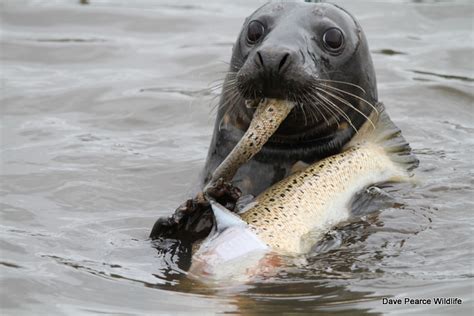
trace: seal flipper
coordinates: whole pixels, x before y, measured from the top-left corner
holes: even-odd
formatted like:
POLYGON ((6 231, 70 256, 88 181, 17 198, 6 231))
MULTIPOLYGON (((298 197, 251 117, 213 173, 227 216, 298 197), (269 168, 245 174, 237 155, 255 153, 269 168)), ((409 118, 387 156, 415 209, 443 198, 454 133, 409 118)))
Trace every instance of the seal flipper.
MULTIPOLYGON (((171 216, 167 217, 161 217, 156 221, 150 234, 151 239, 169 239, 186 240, 189 244, 206 238, 214 226, 214 219, 212 210, 209 202, 201 192, 196 197, 188 200, 179 206, 171 216)), ((229 183, 222 182, 218 182, 215 186, 211 187, 207 192, 210 197, 230 209, 234 209, 236 202, 241 196, 240 190, 229 183)))

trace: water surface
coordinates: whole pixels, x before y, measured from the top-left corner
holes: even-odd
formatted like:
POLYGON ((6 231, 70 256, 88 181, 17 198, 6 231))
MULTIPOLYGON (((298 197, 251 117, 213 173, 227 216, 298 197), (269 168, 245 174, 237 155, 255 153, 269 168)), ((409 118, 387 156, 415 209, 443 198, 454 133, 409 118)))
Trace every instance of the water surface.
POLYGON ((319 252, 297 258, 278 274, 237 287, 201 285, 186 278, 175 253, 157 252, 147 237, 156 218, 167 215, 193 191, 206 156, 215 114, 210 110, 220 92, 208 88, 224 76, 235 39, 244 20, 262 1, 129 1, 91 0, 89 5, 80 5, 78 1, 2 1, 1 5, 1 205, 0 242, 1 308, 5 314, 119 314, 123 315, 217 313, 324 312, 330 314, 429 313, 470 314, 473 308, 473 108, 473 5, 468 1, 336 1, 358 17, 368 37, 378 77, 380 98, 422 162, 417 170, 418 185, 386 189, 403 203, 330 231, 319 252), (384 306, 380 297, 462 297, 462 306, 411 305, 384 306))

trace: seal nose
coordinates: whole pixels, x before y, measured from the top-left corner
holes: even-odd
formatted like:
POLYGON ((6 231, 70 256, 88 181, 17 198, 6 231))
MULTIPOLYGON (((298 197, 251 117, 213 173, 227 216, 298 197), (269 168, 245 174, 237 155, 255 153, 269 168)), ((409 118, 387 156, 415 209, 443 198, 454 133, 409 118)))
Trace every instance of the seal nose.
POLYGON ((272 49, 262 49, 257 52, 255 56, 255 61, 257 65, 265 69, 265 71, 279 73, 284 72, 287 67, 291 62, 291 54, 289 51, 276 48, 272 49))

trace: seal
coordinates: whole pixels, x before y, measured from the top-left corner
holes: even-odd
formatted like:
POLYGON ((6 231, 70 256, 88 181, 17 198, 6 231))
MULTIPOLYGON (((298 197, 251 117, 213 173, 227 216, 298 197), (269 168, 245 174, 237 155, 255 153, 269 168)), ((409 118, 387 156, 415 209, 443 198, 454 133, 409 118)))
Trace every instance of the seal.
POLYGON ((234 46, 229 70, 224 81, 213 135, 202 179, 203 186, 210 180, 214 171, 233 149, 248 128, 255 110, 255 105, 265 98, 283 99, 295 103, 293 110, 256 156, 238 171, 233 180, 245 194, 255 195, 292 173, 292 167, 300 163, 309 164, 340 152, 344 145, 349 142, 374 111, 379 108, 375 73, 367 42, 360 25, 352 15, 336 5, 325 3, 312 3, 283 2, 266 4, 255 11, 245 22, 234 46))
POLYGON ((212 187, 218 180, 227 181, 231 181, 238 169, 260 151, 264 145, 275 132, 294 107, 294 103, 290 102, 271 99, 266 98, 258 107, 255 112, 249 127, 239 142, 225 159, 214 171, 211 179, 205 187, 212 187))
MULTIPOLYGON (((234 46, 229 69, 224 81, 212 138, 205 166, 202 173, 202 189, 213 180, 214 173, 247 131, 254 116, 256 105, 267 99, 286 100, 294 105, 290 113, 253 158, 238 169, 231 182, 241 190, 217 190, 224 204, 234 205, 247 194, 255 196, 295 171, 333 155, 341 153, 344 147, 352 141, 364 124, 373 124, 371 117, 376 116, 384 107, 378 101, 376 77, 366 38, 360 25, 352 15, 337 5, 321 3, 276 2, 263 5, 246 19, 234 46)), ((206 236, 211 229, 213 219, 210 205, 194 198, 181 205, 170 218, 157 220, 150 235, 151 238, 173 238, 191 243, 206 236)), ((384 111, 387 121, 389 115, 384 111)))

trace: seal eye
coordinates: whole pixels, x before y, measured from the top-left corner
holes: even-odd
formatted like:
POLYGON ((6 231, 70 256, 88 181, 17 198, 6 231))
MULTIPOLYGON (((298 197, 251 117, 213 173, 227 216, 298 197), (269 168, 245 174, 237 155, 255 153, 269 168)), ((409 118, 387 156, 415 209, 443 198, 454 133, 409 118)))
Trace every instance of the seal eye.
POLYGON ((248 28, 247 35, 247 39, 248 43, 253 44, 255 44, 263 35, 265 31, 265 27, 264 26, 261 22, 254 20, 249 23, 248 28))
POLYGON ((342 47, 344 42, 344 38, 341 30, 340 30, 336 28, 331 28, 324 33, 323 38, 323 42, 325 47, 330 51, 335 52, 339 51, 342 47))

